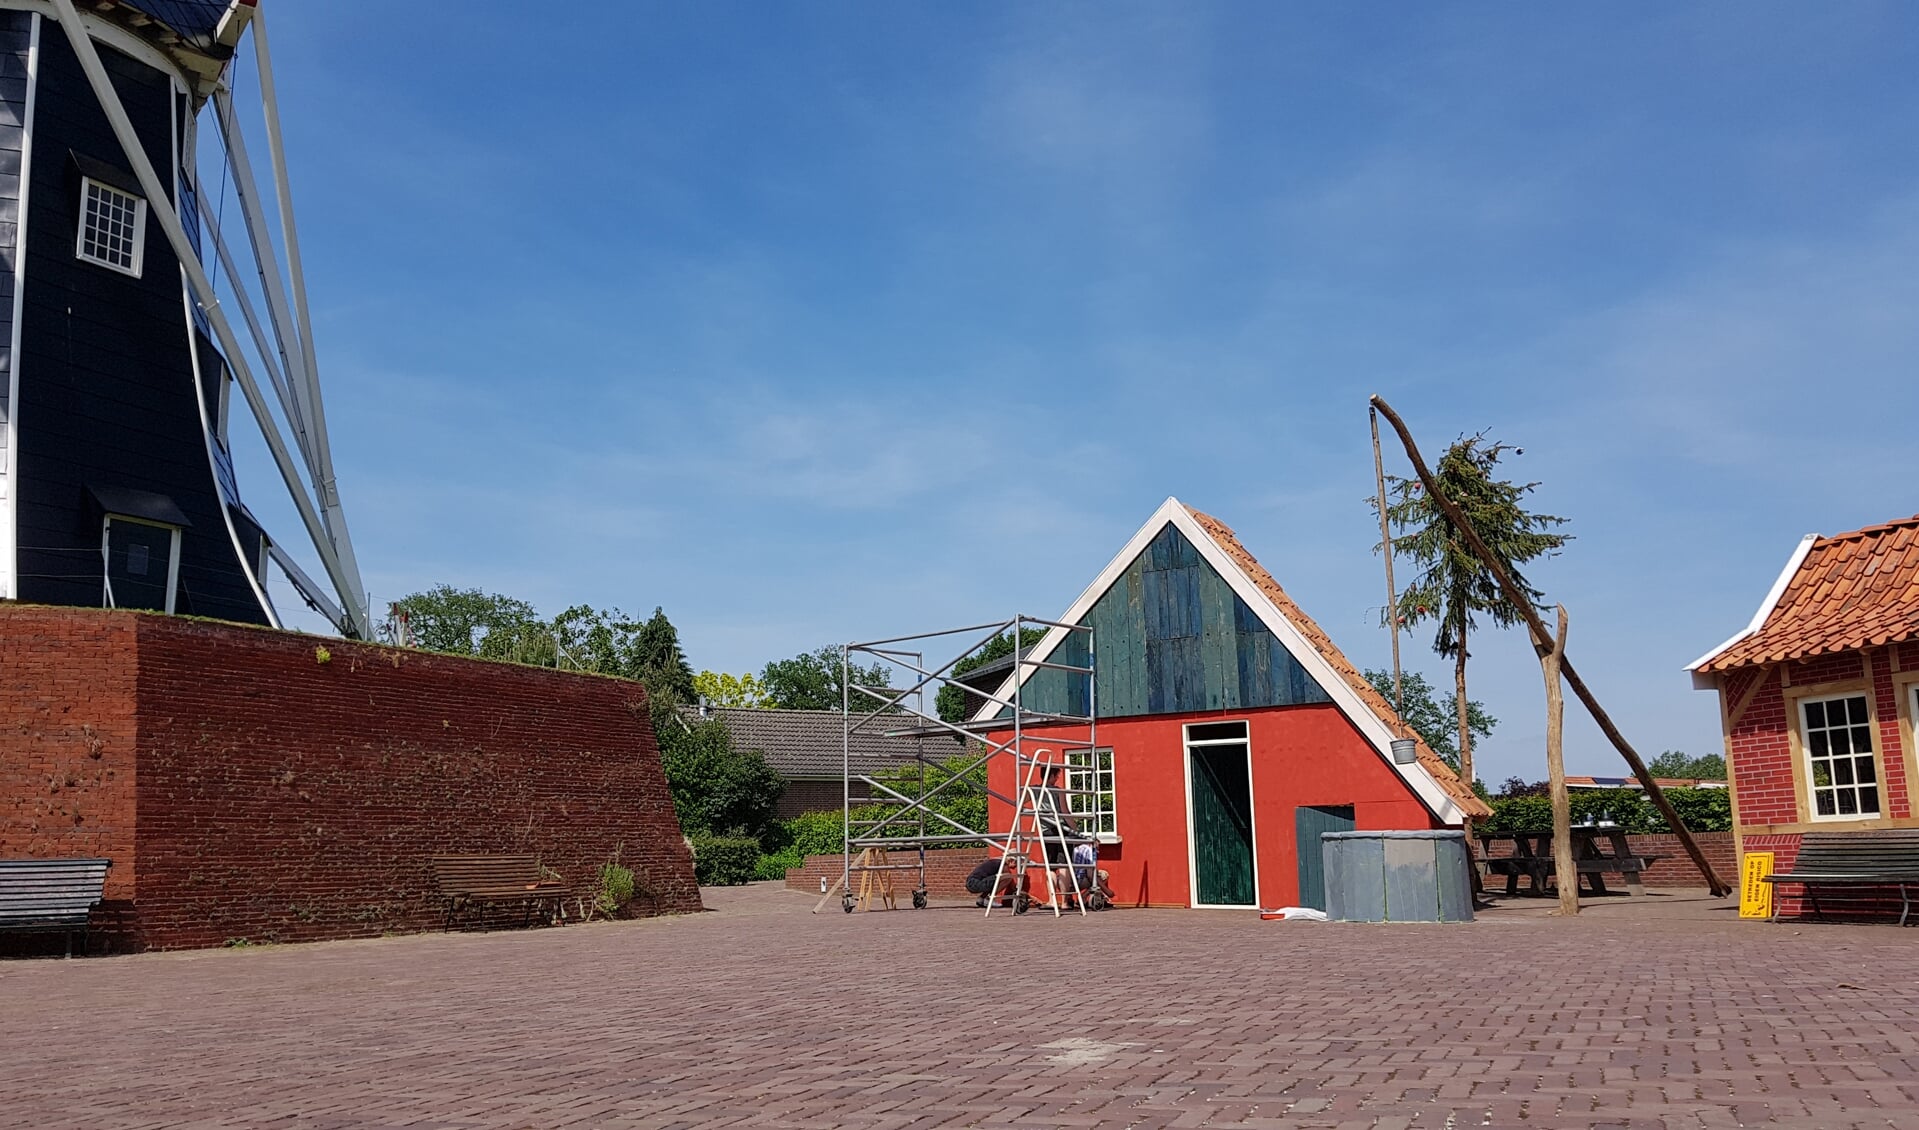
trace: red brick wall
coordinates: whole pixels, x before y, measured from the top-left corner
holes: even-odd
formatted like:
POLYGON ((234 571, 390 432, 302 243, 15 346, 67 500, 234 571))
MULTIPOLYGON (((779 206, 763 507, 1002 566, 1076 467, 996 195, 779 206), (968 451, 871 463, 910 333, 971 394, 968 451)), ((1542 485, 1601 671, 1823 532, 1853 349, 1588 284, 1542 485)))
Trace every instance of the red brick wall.
MULTIPOLYGON (((1867 664, 1859 652, 1849 652, 1812 659, 1806 663, 1776 664, 1758 673, 1763 683, 1730 733, 1731 768, 1738 795, 1741 828, 1799 823, 1788 728, 1797 725, 1796 711, 1788 708, 1782 670, 1789 670, 1793 688, 1864 678, 1867 664)), ((1883 816, 1895 819, 1909 819, 1915 814, 1906 771, 1906 756, 1890 649, 1881 649, 1871 654, 1871 695, 1876 716, 1883 816)), ((1735 671, 1721 692, 1734 705, 1749 685, 1750 676, 1735 671)), ((1908 644, 1901 650, 1901 670, 1913 670, 1919 651, 1908 644)))
POLYGON ((87 610, 0 607, 0 648, 13 648, 4 678, 34 690, 23 706, 11 695, 0 711, 5 734, 1 843, 11 854, 72 855, 84 846, 74 833, 49 834, 50 815, 33 795, 43 759, 15 757, 37 748, 59 748, 68 762, 87 757, 84 726, 108 737, 100 762, 115 770, 114 786, 63 791, 59 819, 124 829, 128 816, 125 764, 133 764, 134 834, 107 833, 116 894, 135 898, 123 944, 166 948, 220 944, 227 939, 295 941, 431 929, 440 925, 426 858, 440 852, 534 853, 583 891, 614 852, 659 888, 659 911, 696 911, 700 904, 659 761, 642 690, 630 682, 155 615, 87 610), (128 688, 134 688, 135 724, 128 734, 128 688))
POLYGON ((135 625, 133 616, 74 616, 69 610, 26 606, 0 606, 0 858, 102 857, 114 860, 105 889, 109 902, 128 902, 134 896, 134 812, 136 719, 135 676, 132 663, 135 625))
MULTIPOLYGON (((1629 834, 1628 843, 1635 854, 1663 856, 1642 875, 1648 887, 1663 888, 1703 887, 1704 881, 1676 834, 1629 834)), ((1695 841, 1720 878, 1736 885, 1739 872, 1733 836, 1730 832, 1693 833, 1695 841)), ((1514 845, 1509 841, 1494 841, 1493 857, 1511 856, 1514 845)), ((1620 883, 1619 877, 1608 875, 1609 888, 1620 883)), ((1494 882, 1503 890, 1503 879, 1496 878, 1494 882)))
MULTIPOLYGON (((927 852, 927 882, 929 894, 935 898, 973 898, 965 889, 965 876, 986 856, 986 848, 974 847, 931 850, 927 852)), ((839 855, 808 856, 801 867, 788 870, 785 881, 788 888, 818 893, 820 878, 826 877, 830 884, 843 874, 843 857, 839 855)), ((895 880, 896 897, 909 896, 919 878, 917 872, 897 872, 895 880)), ((890 860, 895 863, 915 861, 910 851, 892 853, 890 860)))
POLYGON ((785 782, 785 787, 776 809, 776 815, 781 818, 789 818, 805 813, 827 811, 838 813, 842 810, 844 801, 844 786, 842 781, 836 778, 831 780, 803 779, 790 779, 785 782))

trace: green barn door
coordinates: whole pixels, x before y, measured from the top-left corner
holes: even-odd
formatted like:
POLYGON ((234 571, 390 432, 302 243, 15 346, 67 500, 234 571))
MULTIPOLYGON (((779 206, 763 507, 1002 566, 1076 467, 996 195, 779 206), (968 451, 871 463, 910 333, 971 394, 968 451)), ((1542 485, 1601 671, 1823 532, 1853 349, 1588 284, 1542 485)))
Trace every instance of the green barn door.
POLYGON ((1356 829, 1355 812, 1353 806, 1303 806, 1296 809, 1295 825, 1299 881, 1299 905, 1322 910, 1326 910, 1321 833, 1351 831, 1356 829))
POLYGON ((1255 905, 1252 816, 1248 752, 1245 744, 1189 748, 1192 800, 1192 838, 1197 904, 1219 906, 1250 906, 1255 905))

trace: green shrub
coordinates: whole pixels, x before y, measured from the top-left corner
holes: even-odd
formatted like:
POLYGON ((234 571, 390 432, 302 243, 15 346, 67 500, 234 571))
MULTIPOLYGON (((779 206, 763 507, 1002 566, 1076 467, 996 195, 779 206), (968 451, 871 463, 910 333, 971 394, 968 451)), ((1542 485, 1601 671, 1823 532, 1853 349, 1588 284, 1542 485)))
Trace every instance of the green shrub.
POLYGON ((634 897, 636 888, 634 871, 615 863, 608 863, 601 868, 599 874, 599 889, 594 901, 594 909, 597 914, 610 918, 622 915, 634 897))
POLYGON ((1666 795, 1688 829, 1697 832, 1718 832, 1732 830, 1731 795, 1728 789, 1675 788, 1666 790, 1666 795))
POLYGON ((739 885, 752 881, 760 854, 760 846, 757 839, 741 837, 724 837, 697 835, 690 837, 694 848, 696 881, 702 886, 720 886, 739 885))
POLYGON ((802 866, 804 857, 789 849, 781 852, 760 855, 755 866, 754 877, 756 881, 783 881, 788 870, 802 866))
POLYGON ((840 854, 843 850, 843 814, 838 811, 801 814, 782 822, 787 837, 783 849, 802 857, 813 855, 840 854))
MULTIPOLYGON (((1667 824, 1649 800, 1635 789, 1574 790, 1568 799, 1573 824, 1595 823, 1606 817, 1630 833, 1659 833, 1669 831, 1667 824)), ((1666 790, 1666 795, 1688 829, 1695 832, 1724 831, 1731 829, 1730 796, 1725 789, 1674 788, 1666 790)), ((1542 795, 1500 798, 1490 802, 1495 814, 1485 826, 1495 832, 1550 832, 1552 824, 1550 799, 1542 795)))

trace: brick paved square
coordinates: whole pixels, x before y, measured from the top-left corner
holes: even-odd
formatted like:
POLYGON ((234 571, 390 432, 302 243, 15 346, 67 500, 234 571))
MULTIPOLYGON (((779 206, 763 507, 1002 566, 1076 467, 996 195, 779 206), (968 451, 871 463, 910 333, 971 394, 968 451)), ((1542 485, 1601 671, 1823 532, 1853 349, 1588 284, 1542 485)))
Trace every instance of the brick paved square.
POLYGON ((421 936, 261 949, 0 963, 0 1124, 38 1127, 271 1126, 284 1128, 1158 1126, 1385 1128, 1551 1127, 1919 1127, 1919 932, 1892 927, 1739 923, 1731 906, 1683 891, 1603 902, 1569 922, 1522 900, 1458 927, 1269 923, 1241 913, 1130 910, 1056 921, 1047 915, 981 917, 967 906, 848 915, 771 884, 708 892, 709 914, 528 932, 421 936))

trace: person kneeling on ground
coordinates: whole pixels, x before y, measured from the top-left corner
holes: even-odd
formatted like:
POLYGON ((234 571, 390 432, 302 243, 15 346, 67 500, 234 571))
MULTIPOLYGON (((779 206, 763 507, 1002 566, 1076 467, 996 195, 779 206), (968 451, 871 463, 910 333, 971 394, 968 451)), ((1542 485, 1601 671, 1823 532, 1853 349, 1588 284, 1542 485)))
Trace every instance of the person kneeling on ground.
POLYGON ((1113 903, 1113 888, 1107 882, 1108 876, 1104 867, 1100 867, 1100 851, 1091 844, 1078 844, 1073 850, 1073 869, 1082 894, 1098 894, 1107 905, 1113 903))
POLYGON ((977 896, 976 907, 987 907, 989 893, 993 893, 997 879, 997 897, 1002 901, 1002 905, 1008 905, 1023 886, 1023 874, 1010 867, 1001 875, 1002 861, 997 858, 989 858, 984 860, 969 873, 965 883, 966 889, 977 896))
POLYGON ((1073 847, 1071 855, 1074 874, 1069 877, 1065 868, 1058 868, 1053 875, 1056 888, 1063 895, 1073 890, 1073 880, 1077 880, 1080 897, 1094 909, 1102 909, 1112 901, 1108 870, 1097 868, 1097 850, 1092 844, 1082 843, 1073 847))

